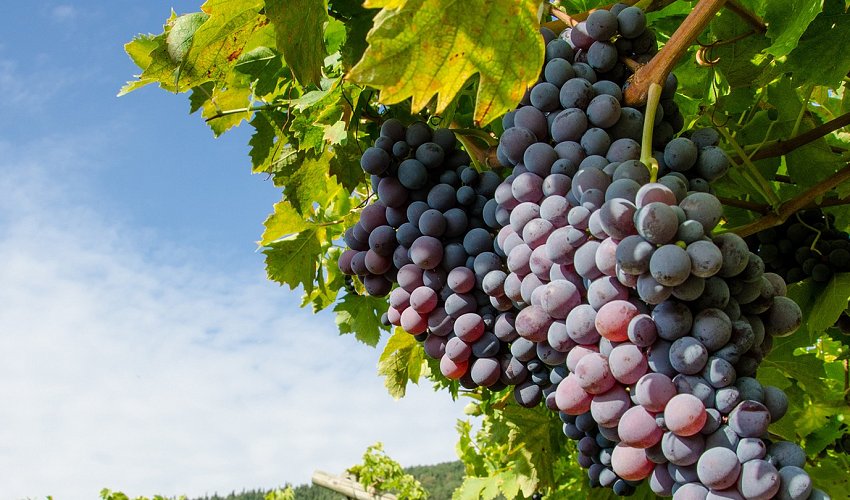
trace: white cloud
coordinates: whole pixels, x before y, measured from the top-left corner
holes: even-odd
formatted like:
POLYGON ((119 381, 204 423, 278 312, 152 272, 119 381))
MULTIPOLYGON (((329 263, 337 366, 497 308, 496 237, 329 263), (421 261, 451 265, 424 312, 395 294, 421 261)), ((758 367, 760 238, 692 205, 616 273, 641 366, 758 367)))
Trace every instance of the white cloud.
POLYGON ((0 498, 17 498, 53 495, 62 499, 93 499, 103 486, 134 494, 200 494, 307 481, 316 468, 336 473, 357 462, 368 444, 382 440, 393 457, 407 465, 454 459, 455 419, 461 417, 464 402, 452 402, 447 393, 434 393, 429 387, 415 388, 404 401, 392 401, 374 370, 379 352, 337 334, 331 315, 314 316, 296 308, 297 294, 265 282, 260 269, 226 270, 205 267, 198 249, 172 248, 126 225, 97 210, 96 196, 80 178, 84 161, 55 139, 44 144, 0 145, 0 420, 0 498))
POLYGON ((54 5, 50 10, 50 17, 54 20, 61 22, 68 21, 72 20, 76 18, 78 13, 76 8, 74 6, 66 4, 54 5))

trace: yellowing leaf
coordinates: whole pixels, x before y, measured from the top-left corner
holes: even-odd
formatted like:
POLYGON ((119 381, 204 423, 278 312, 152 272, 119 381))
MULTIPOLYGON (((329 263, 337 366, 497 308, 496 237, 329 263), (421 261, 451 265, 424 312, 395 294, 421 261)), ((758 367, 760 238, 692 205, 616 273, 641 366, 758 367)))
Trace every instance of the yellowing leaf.
POLYGON ((348 77, 351 81, 379 88, 382 103, 393 104, 412 97, 413 110, 421 110, 437 95, 436 113, 442 113, 472 77, 479 75, 477 99, 474 117, 477 122, 487 123, 517 106, 528 86, 537 80, 543 60, 543 41, 538 32, 537 14, 540 0, 474 0, 463 2, 448 0, 410 0, 380 3, 387 6, 375 19, 375 27, 367 38, 369 46, 360 62, 354 67, 348 77), (395 10, 389 8, 401 5, 395 10))
POLYGON ((386 346, 379 359, 378 374, 385 376, 385 384, 391 396, 397 399, 404 397, 408 380, 417 384, 421 373, 423 358, 423 350, 413 336, 400 328, 396 328, 393 334, 389 339, 386 346))
POLYGON ((293 290, 302 285, 306 293, 310 293, 313 289, 315 280, 323 251, 319 239, 317 230, 313 228, 271 244, 265 250, 267 272, 269 279, 286 285, 293 290))
POLYGON ((286 236, 303 231, 310 226, 297 211, 292 206, 288 201, 285 200, 274 204, 274 213, 269 216, 264 223, 265 228, 260 243, 262 246, 266 246, 275 241, 286 236))
POLYGON ((265 0, 266 13, 275 26, 276 44, 300 84, 305 85, 311 83, 319 85, 322 74, 321 70, 326 51, 324 40, 324 26, 328 19, 326 2, 322 0, 265 0))
POLYGON ((248 110, 251 100, 251 91, 247 88, 235 88, 223 89, 215 88, 209 101, 204 104, 202 114, 217 137, 229 129, 238 125, 241 121, 250 119, 252 112, 248 110))

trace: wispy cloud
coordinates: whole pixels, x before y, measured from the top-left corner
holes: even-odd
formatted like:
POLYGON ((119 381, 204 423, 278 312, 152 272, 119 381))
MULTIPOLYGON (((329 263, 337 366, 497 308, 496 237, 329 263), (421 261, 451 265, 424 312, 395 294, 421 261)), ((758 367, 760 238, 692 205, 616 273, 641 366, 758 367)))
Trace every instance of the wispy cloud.
POLYGON ((169 249, 169 244, 139 236, 139 231, 98 210, 96 197, 75 172, 86 161, 65 144, 53 140, 49 144, 0 145, 0 329, 0 498, 53 495, 61 499, 94 498, 101 487, 117 488, 133 494, 199 494, 307 481, 315 468, 338 472, 357 461, 367 445, 382 439, 391 455, 408 465, 454 459, 455 425, 464 405, 426 387, 415 389, 404 401, 391 401, 374 369, 379 352, 337 335, 330 315, 313 316, 296 308, 297 296, 265 282, 259 269, 217 269, 186 257, 198 249, 169 249))
POLYGON ((76 18, 78 13, 77 9, 73 6, 68 4, 60 4, 54 6, 50 8, 50 15, 51 19, 61 22, 70 21, 76 18))

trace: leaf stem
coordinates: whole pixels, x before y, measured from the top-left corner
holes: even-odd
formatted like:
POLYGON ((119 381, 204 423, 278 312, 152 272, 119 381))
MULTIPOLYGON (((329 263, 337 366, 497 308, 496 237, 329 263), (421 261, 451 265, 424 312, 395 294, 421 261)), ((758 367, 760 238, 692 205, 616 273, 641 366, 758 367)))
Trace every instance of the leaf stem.
POLYGON ((276 109, 286 106, 289 103, 280 103, 276 104, 267 104, 256 106, 252 106, 241 108, 219 111, 215 114, 205 119, 205 122, 209 122, 216 119, 235 114, 250 112, 265 111, 265 110, 276 109))
POLYGON ((658 83, 651 83, 648 92, 649 95, 644 118, 641 149, 641 161, 650 171, 650 182, 656 182, 659 168, 657 160, 652 156, 652 146, 655 117, 663 88, 658 83))
POLYGON ((850 179, 850 163, 837 172, 824 179, 797 196, 781 204, 775 212, 766 214, 756 221, 729 230, 743 237, 757 233, 765 229, 782 224, 789 217, 798 211, 808 207, 814 200, 850 179))
POLYGON ((731 134, 725 128, 721 127, 719 129, 729 144, 733 147, 740 157, 740 160, 746 169, 746 172, 757 185, 765 200, 767 200, 773 209, 779 208, 781 201, 773 188, 746 154, 731 134))
POLYGON ((803 118, 808 110, 808 106, 814 91, 814 85, 809 85, 806 93, 806 97, 802 105, 799 113, 797 117, 793 128, 790 136, 798 136, 800 126, 803 118))

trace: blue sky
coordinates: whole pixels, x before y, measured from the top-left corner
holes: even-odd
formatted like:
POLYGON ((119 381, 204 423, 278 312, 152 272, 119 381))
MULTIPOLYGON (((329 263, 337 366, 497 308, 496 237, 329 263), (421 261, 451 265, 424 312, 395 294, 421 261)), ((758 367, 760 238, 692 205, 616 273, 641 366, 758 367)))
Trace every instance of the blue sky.
POLYGON ((0 498, 93 499, 103 486, 133 494, 197 495, 307 481, 315 469, 337 473, 357 462, 368 445, 382 440, 392 456, 409 465, 455 459, 455 423, 465 404, 427 387, 416 388, 403 401, 392 401, 374 370, 379 352, 337 334, 331 314, 314 316, 297 308, 299 295, 265 281, 262 257, 255 249, 262 222, 280 194, 263 177, 251 176, 247 156, 248 130, 235 130, 216 140, 198 117, 188 115, 187 98, 148 88, 119 99, 115 93, 136 71, 121 48, 136 32, 158 32, 171 7, 180 13, 196 10, 201 2, 11 2, 0 19, 0 232, 0 454, 0 498))

